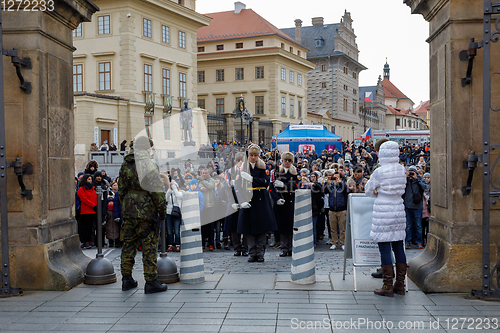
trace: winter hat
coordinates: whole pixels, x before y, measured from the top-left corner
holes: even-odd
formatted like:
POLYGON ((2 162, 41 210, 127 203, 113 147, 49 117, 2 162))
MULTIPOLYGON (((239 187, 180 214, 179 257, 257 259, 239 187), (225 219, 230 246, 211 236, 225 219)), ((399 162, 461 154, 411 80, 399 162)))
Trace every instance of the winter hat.
POLYGON ((197 185, 198 184, 198 180, 195 178, 194 178, 190 180, 190 185, 196 184, 197 185))
POLYGON ((317 178, 318 180, 321 176, 320 172, 316 171, 315 171, 311 173, 311 175, 315 175, 317 178))
POLYGON ((430 173, 425 173, 423 176, 424 178, 427 177, 431 177, 430 173))
POLYGON ((84 172, 79 172, 77 175, 77 180, 80 176, 84 175, 84 172))
POLYGON ((417 167, 413 165, 411 166, 410 166, 408 170, 411 171, 417 172, 417 167))
POLYGON ((398 163, 399 161, 399 144, 393 141, 389 141, 384 143, 380 146, 379 157, 379 162, 381 166, 392 163, 398 163))
POLYGON ((304 168, 299 171, 301 172, 305 172, 306 175, 309 175, 309 170, 305 168, 304 168))
POLYGON ((98 176, 102 178, 102 174, 101 171, 96 171, 93 176, 94 179, 98 176))

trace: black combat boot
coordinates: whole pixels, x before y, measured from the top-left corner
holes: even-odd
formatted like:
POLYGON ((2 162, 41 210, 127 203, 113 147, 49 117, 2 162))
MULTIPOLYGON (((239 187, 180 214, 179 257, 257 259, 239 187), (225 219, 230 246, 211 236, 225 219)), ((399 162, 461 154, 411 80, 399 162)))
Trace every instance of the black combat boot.
POLYGON ((162 284, 157 280, 153 280, 155 281, 146 281, 145 288, 145 294, 150 294, 154 293, 167 291, 168 287, 167 288, 167 284, 162 284))
POLYGON ((138 285, 137 281, 132 278, 132 275, 123 275, 122 278, 122 291, 126 291, 137 287, 138 285))

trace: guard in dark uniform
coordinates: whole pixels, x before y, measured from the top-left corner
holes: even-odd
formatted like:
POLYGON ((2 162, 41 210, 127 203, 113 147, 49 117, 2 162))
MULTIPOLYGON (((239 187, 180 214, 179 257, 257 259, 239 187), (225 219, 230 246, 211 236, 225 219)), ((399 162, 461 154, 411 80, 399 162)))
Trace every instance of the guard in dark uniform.
POLYGON ((227 192, 227 200, 228 204, 226 216, 224 224, 225 232, 230 236, 232 244, 234 248, 234 256, 248 256, 247 235, 243 235, 243 240, 241 234, 237 233, 237 229, 239 210, 239 206, 235 188, 237 183, 241 186, 242 179, 240 172, 245 158, 245 154, 240 152, 235 154, 235 166, 228 171, 227 177, 230 188, 227 192))
POLYGON ((294 209, 295 195, 294 191, 298 188, 298 184, 300 180, 300 176, 298 176, 297 169, 293 166, 294 156, 291 152, 286 152, 281 155, 282 163, 275 175, 275 180, 270 189, 271 195, 276 204, 274 207, 274 212, 280 234, 281 247, 282 249, 281 257, 292 255, 293 223, 294 223, 294 209))
POLYGON ((259 157, 261 150, 259 146, 255 144, 250 144, 248 148, 248 162, 244 164, 240 175, 243 180, 242 182, 236 182, 236 191, 240 208, 238 219, 237 232, 246 235, 248 243, 250 256, 248 262, 264 262, 264 258, 266 243, 266 233, 277 229, 276 221, 273 214, 271 200, 267 192, 270 181, 269 173, 266 169, 266 165, 259 157))

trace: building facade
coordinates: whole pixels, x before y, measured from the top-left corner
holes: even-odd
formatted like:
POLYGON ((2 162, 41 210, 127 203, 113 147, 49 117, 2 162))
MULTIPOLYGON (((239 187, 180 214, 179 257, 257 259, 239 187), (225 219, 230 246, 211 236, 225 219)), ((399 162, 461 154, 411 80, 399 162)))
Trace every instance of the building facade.
POLYGON ((359 50, 357 44, 350 13, 346 11, 341 19, 340 23, 334 24, 325 24, 322 17, 312 18, 312 26, 302 26, 302 20, 295 20, 295 27, 281 30, 309 49, 307 59, 314 63, 315 67, 308 73, 307 96, 308 102, 307 107, 309 123, 323 124, 331 131, 340 136, 346 141, 361 136, 363 128, 360 123, 358 111, 359 105, 358 99, 359 81, 359 73, 367 68, 358 62, 359 50))
POLYGON ((428 127, 430 127, 430 100, 427 101, 419 103, 421 104, 416 108, 415 107, 414 114, 416 115, 420 118, 425 121, 428 127))
POLYGON ((402 92, 390 81, 390 67, 387 61, 384 67, 384 79, 379 78, 376 86, 372 86, 360 87, 359 102, 360 100, 360 123, 365 130, 372 126, 372 130, 414 130, 429 129, 426 121, 415 114, 413 108, 414 102, 402 92))
MULTIPOLYGON (((139 133, 149 136, 155 141, 155 147, 173 152, 180 151, 179 144, 181 137, 179 126, 179 111, 185 100, 193 110, 195 127, 203 128, 205 122, 202 110, 197 109, 196 58, 196 37, 198 28, 209 24, 210 18, 195 12, 195 0, 162 1, 114 0, 95 0, 96 5, 101 9, 91 22, 81 24, 73 32, 75 50, 73 58, 73 89, 75 97, 75 148, 76 158, 75 167, 78 171, 87 159, 87 154, 93 141, 99 146, 105 141, 118 145, 124 140, 130 141, 139 133)), ((195 135, 194 139, 198 144, 207 141, 202 131, 194 131, 195 135)))
POLYGON ((198 106, 208 111, 208 130, 211 140, 238 141, 244 142, 250 139, 254 142, 263 142, 268 146, 273 136, 291 124, 305 123, 307 116, 307 72, 315 66, 306 59, 307 49, 275 27, 251 9, 247 9, 243 3, 236 1, 234 11, 204 14, 212 19, 211 24, 198 30, 198 106), (241 118, 235 118, 239 113, 235 111, 242 97, 246 108, 253 117, 251 128, 241 118))

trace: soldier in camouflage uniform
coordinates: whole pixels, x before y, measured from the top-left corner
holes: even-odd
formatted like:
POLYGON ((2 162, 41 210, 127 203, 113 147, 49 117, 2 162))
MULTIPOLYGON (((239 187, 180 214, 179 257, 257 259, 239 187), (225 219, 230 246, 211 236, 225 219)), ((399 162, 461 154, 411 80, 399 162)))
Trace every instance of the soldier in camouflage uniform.
POLYGON ((157 264, 158 238, 157 225, 161 219, 165 219, 166 202, 158 167, 150 156, 152 141, 142 136, 135 140, 134 148, 125 157, 119 173, 119 187, 118 192, 120 201, 122 205, 122 214, 123 222, 122 226, 123 240, 123 246, 121 256, 122 290, 127 290, 137 287, 137 283, 131 276, 139 244, 142 240, 144 275, 146 281, 145 288, 145 294, 167 291, 167 285, 159 283, 157 279, 157 264))

